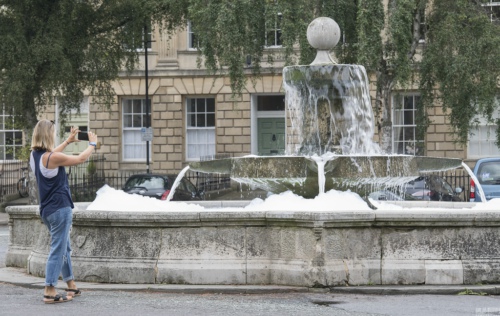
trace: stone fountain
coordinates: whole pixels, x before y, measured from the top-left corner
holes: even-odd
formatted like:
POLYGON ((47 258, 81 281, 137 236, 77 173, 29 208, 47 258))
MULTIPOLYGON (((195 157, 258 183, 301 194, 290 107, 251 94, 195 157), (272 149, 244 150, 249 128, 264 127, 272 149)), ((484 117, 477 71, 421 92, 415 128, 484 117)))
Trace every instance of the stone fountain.
POLYGON ((286 156, 251 156, 190 163, 190 168, 197 171, 223 173, 229 174, 233 180, 244 183, 275 193, 290 191, 307 198, 312 198, 323 192, 333 189, 354 191, 364 196, 367 190, 389 186, 401 185, 419 176, 421 172, 439 171, 461 167, 462 160, 456 159, 384 154, 373 141, 374 131, 374 118, 370 99, 368 78, 365 68, 360 65, 335 64, 329 53, 338 42, 340 37, 340 31, 336 22, 330 18, 322 17, 314 20, 308 27, 307 38, 312 47, 317 48, 317 56, 310 66, 289 66, 284 68, 283 77, 286 96, 286 156))
MULTIPOLYGON (((251 210, 248 201, 197 201, 194 209, 186 210, 184 203, 155 201, 162 204, 162 209, 145 200, 129 202, 133 209, 111 209, 110 204, 132 196, 102 197, 108 206, 95 206, 97 203, 75 203, 71 236, 73 270, 77 281, 109 283, 148 283, 150 289, 176 290, 172 284, 237 285, 286 285, 290 286, 335 288, 341 286, 379 284, 457 284, 500 283, 500 233, 500 214, 497 207, 466 202, 404 201, 391 202, 399 206, 382 203, 376 211, 361 203, 349 210, 333 201, 322 202, 325 209, 319 210, 309 204, 298 210, 287 209, 286 202, 278 209, 251 210)), ((366 72, 362 66, 333 64, 328 51, 338 40, 338 26, 331 19, 319 18, 310 24, 308 35, 311 44, 319 50, 317 59, 309 66, 286 67, 283 72, 287 102, 287 157, 241 157, 193 164, 191 168, 204 171, 228 173, 235 179, 248 182, 276 193, 290 189, 306 198, 331 189, 350 189, 360 193, 365 185, 393 184, 418 175, 420 171, 441 170, 460 166, 460 160, 424 157, 385 155, 372 143, 373 125, 366 72)), ((8 206, 10 235, 5 263, 8 268, 20 268, 32 275, 43 277, 50 244, 50 237, 37 212, 38 206, 8 206)), ((242 288, 240 293, 250 293, 251 288, 242 288)))

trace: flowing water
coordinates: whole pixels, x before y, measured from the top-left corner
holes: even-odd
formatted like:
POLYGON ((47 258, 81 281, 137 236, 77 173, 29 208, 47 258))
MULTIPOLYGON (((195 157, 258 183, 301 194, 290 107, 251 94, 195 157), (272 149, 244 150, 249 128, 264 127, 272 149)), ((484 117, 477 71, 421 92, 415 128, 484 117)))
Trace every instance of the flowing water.
POLYGON ((188 171, 190 167, 188 166, 186 166, 178 175, 171 188, 168 196, 166 200, 167 202, 171 201, 175 193, 175 189, 177 188, 181 180, 184 176, 187 171, 188 171))
POLYGON ((472 171, 468 166, 468 165, 463 162, 462 161, 462 165, 467 172, 468 172, 470 176, 473 180, 476 186, 476 194, 479 194, 483 203, 487 201, 483 190, 481 185, 479 181, 472 171))
POLYGON ((368 78, 364 67, 359 65, 352 65, 324 64, 326 65, 302 66, 289 66, 284 68, 283 73, 284 78, 283 85, 286 95, 287 117, 290 122, 287 126, 287 145, 286 152, 290 155, 302 155, 311 156, 315 154, 321 156, 329 152, 345 155, 358 154, 372 155, 381 153, 379 146, 372 141, 374 134, 374 118, 370 100, 368 78))

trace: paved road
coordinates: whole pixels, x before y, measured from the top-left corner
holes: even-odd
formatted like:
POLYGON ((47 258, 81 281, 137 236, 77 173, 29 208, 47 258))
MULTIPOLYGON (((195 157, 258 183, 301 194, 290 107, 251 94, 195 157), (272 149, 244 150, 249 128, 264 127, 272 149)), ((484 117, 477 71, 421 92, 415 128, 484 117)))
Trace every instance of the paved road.
POLYGON ((0 225, 0 268, 6 267, 5 266, 5 256, 7 251, 9 238, 9 233, 8 226, 6 225, 0 225))
MULTIPOLYGON (((427 316, 457 316, 466 315, 485 316, 500 315, 500 296, 450 295, 369 295, 338 293, 291 293, 269 294, 176 294, 157 291, 125 291, 118 285, 113 289, 108 291, 94 290, 85 290, 82 296, 77 298, 72 302, 54 305, 42 304, 42 288, 23 287, 0 282, 0 315, 35 315, 39 316, 52 315, 108 315, 112 316, 153 315, 210 315, 233 316, 247 315, 258 316, 263 315, 276 316, 281 315, 320 316, 324 315, 335 316, 339 315, 354 316, 368 315, 427 316)), ((0 268, 5 266, 4 262, 8 241, 8 226, 0 226, 0 268)))
POLYGON ((500 301, 498 297, 471 296, 442 296, 438 295, 390 296, 346 294, 320 294, 296 293, 257 295, 205 294, 175 294, 156 292, 96 291, 88 290, 72 302, 54 305, 44 305, 41 301, 41 290, 21 287, 0 283, 0 298, 1 304, 0 315, 45 315, 64 314, 125 316, 130 315, 219 315, 223 316, 258 315, 290 315, 317 316, 328 315, 332 316, 343 315, 349 316, 362 315, 423 315, 427 316, 460 315, 498 315, 500 311, 500 301))

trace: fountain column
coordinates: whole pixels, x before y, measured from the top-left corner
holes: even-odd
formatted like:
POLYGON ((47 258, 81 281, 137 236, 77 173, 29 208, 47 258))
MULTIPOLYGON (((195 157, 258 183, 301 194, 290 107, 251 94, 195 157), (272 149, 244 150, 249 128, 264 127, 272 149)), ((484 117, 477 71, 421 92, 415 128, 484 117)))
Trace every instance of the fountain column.
POLYGON ((296 155, 322 155, 328 152, 339 154, 374 154, 379 153, 378 146, 372 141, 374 133, 373 114, 370 99, 368 77, 364 67, 360 65, 342 65, 336 64, 329 53, 339 41, 340 35, 339 27, 335 21, 326 17, 320 17, 311 22, 307 31, 307 38, 312 47, 317 48, 317 56, 310 66, 288 66, 283 69, 283 78, 286 95, 287 117, 291 123, 287 128, 287 154, 296 155))

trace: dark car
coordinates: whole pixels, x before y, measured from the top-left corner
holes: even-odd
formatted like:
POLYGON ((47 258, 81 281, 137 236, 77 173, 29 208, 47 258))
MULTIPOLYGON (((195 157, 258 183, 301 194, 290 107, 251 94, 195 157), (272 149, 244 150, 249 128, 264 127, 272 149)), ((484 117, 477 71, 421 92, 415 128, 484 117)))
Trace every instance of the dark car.
POLYGON ((414 198, 418 200, 443 201, 462 201, 458 194, 464 190, 461 188, 454 188, 443 178, 439 176, 435 175, 426 175, 417 178, 403 185, 403 190, 414 198))
MULTIPOLYGON (((123 188, 124 193, 136 194, 156 198, 162 200, 166 200, 177 177, 177 175, 147 174, 136 174, 128 178, 123 188)), ((172 201, 179 201, 202 200, 204 199, 204 193, 196 188, 196 186, 190 182, 187 178, 183 177, 175 190, 172 201)))
MULTIPOLYGON (((500 198, 500 158, 484 158, 478 160, 473 170, 474 174, 478 180, 481 187, 484 193, 486 200, 490 200, 493 198, 500 198)), ((477 188, 477 184, 471 178, 471 190, 470 201, 475 202, 481 202, 482 200, 481 196, 477 188)))

